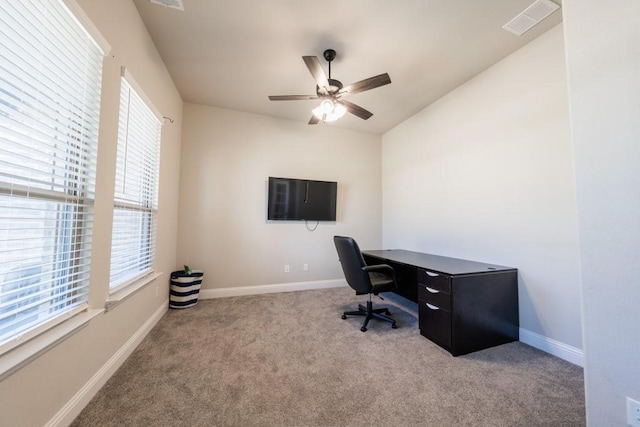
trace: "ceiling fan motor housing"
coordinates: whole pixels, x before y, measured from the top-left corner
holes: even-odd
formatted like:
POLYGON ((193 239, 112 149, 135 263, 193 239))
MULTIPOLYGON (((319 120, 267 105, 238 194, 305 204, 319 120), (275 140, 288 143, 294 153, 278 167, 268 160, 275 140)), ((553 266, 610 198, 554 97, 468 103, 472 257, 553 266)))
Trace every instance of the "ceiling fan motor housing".
POLYGON ((316 85, 316 92, 318 96, 330 95, 334 95, 338 93, 337 92, 343 88, 343 84, 339 81, 335 79, 329 79, 331 78, 327 79, 328 83, 329 83, 328 92, 325 92, 324 88, 320 88, 320 87, 316 85))

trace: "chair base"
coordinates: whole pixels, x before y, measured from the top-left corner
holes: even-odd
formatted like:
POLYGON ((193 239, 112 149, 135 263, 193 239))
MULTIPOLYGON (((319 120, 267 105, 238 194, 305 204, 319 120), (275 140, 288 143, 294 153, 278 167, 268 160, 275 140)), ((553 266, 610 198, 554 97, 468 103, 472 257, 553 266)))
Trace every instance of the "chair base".
POLYGON ((359 303, 358 311, 348 311, 343 313, 342 318, 346 320, 347 316, 365 316, 365 319, 361 329, 362 332, 366 332, 367 328, 368 322, 373 318, 391 323, 391 327, 395 329, 397 328, 396 321, 393 319, 384 315, 383 313, 389 315, 390 311, 386 308, 381 308, 373 309, 372 301, 369 300, 366 307, 359 303))

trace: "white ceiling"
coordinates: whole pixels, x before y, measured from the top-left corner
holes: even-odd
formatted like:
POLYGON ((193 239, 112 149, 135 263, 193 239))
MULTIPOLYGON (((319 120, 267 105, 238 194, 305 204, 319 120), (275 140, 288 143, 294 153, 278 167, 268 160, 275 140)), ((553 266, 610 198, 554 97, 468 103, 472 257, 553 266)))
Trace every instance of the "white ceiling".
POLYGON ((294 120, 307 123, 318 100, 269 102, 268 95, 315 95, 315 83, 302 59, 303 55, 316 55, 327 70, 322 54, 326 48, 337 50, 337 57, 332 63, 332 77, 346 85, 385 72, 390 75, 392 84, 352 95, 347 99, 372 112, 373 116, 366 121, 350 114, 336 122, 326 125, 379 134, 384 133, 562 21, 561 9, 520 37, 501 29, 503 25, 529 6, 534 0, 184 0, 184 12, 153 4, 148 0, 133 0, 184 101, 252 113, 294 120))

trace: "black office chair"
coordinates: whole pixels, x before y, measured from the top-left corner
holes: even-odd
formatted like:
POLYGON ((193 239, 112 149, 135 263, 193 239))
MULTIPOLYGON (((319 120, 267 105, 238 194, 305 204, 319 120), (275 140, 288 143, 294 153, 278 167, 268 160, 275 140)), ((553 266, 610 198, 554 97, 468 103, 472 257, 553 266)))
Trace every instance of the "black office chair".
POLYGON ((371 295, 377 295, 381 292, 394 291, 397 287, 394 270, 391 266, 385 264, 375 265, 366 265, 359 248, 354 239, 350 237, 334 236, 334 242, 346 280, 350 287, 356 291, 356 295, 369 294, 369 299, 366 307, 360 304, 358 311, 348 311, 343 313, 342 319, 346 319, 349 315, 365 316, 364 322, 361 328, 362 333, 366 331, 369 320, 374 318, 391 323, 392 328, 397 328, 395 320, 382 314, 390 314, 388 308, 381 308, 373 309, 371 295))

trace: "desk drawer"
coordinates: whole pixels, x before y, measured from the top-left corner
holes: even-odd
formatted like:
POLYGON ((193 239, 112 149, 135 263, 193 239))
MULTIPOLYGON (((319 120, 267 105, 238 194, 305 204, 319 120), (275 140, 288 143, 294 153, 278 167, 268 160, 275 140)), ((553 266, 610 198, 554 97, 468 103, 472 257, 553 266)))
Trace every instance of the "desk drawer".
POLYGON ((432 289, 446 293, 450 294, 451 285, 450 284, 450 278, 449 276, 437 273, 422 269, 418 270, 418 279, 419 283, 427 286, 432 289))
POLYGON ((444 292, 430 287, 426 285, 422 284, 418 284, 419 302, 420 304, 424 303, 428 303, 432 305, 446 310, 451 312, 451 301, 450 294, 444 292))
POLYGON ((451 327, 451 313, 448 311, 424 302, 419 302, 419 322, 421 334, 435 343, 449 350, 451 347, 452 342, 451 327))

